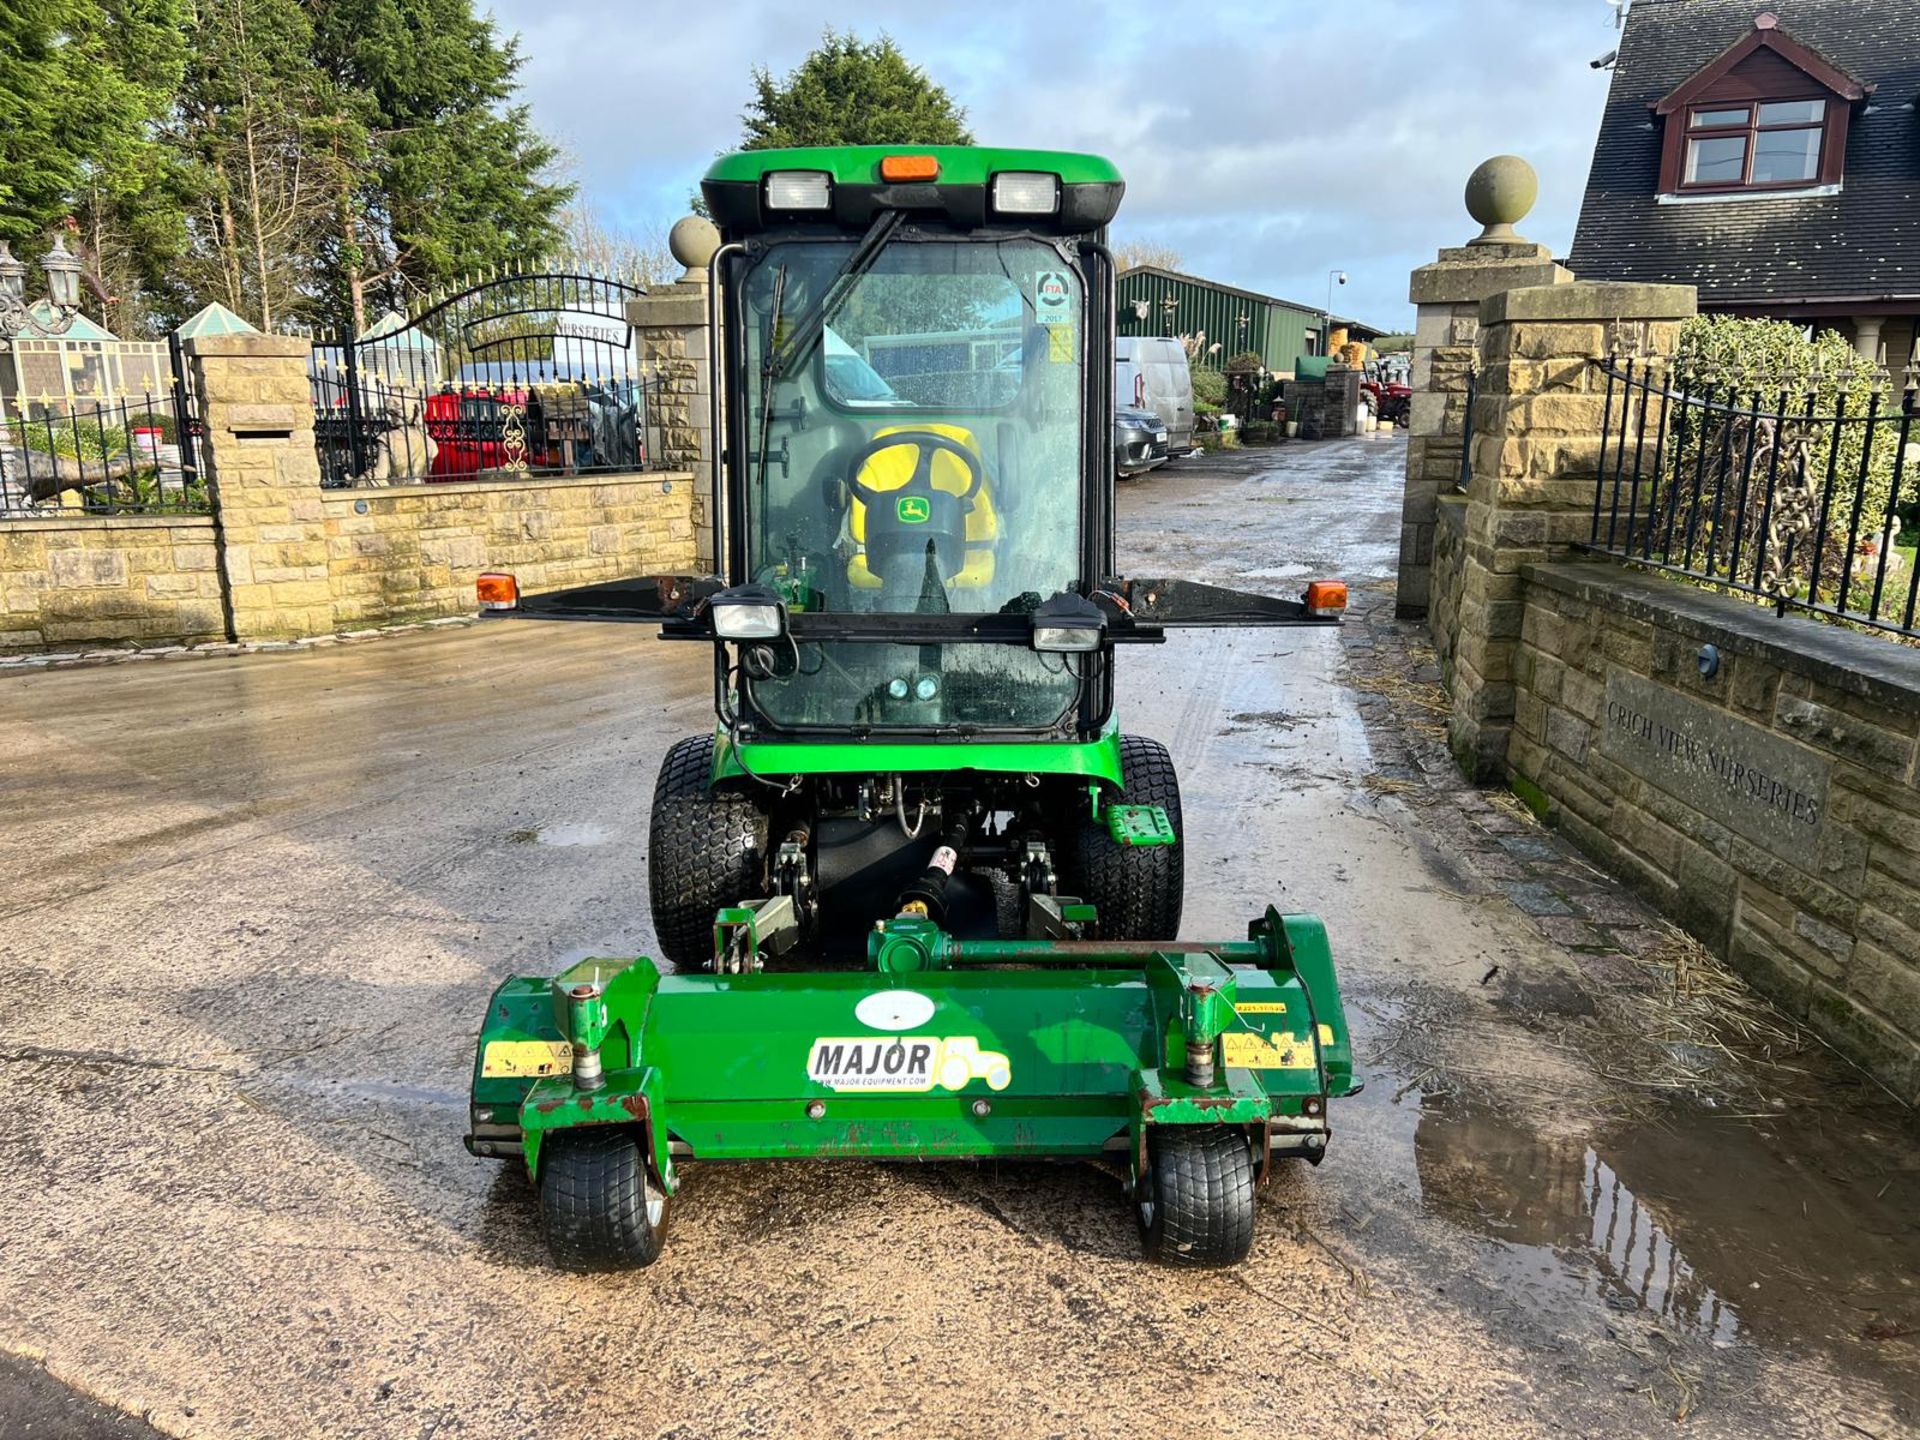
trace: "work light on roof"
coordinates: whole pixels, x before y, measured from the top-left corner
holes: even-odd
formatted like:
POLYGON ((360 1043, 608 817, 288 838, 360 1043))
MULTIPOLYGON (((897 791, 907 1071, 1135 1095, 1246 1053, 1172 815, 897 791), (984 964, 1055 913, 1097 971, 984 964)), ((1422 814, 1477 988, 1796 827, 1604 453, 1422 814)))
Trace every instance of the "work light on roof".
POLYGON ((1059 204, 1059 176, 1046 172, 1000 172, 993 177, 992 192, 992 207, 1001 214, 1050 214, 1057 211, 1059 204))
POLYGON ((827 210, 830 205, 830 177, 828 173, 817 171, 778 171, 768 173, 765 181, 767 207, 777 210, 827 210))

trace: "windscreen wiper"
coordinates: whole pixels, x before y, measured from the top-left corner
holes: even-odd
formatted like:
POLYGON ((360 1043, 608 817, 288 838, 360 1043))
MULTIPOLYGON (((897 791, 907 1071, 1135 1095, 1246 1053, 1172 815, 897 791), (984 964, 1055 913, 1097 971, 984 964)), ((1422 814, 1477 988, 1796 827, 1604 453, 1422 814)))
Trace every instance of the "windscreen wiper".
POLYGON ((797 324, 789 342, 776 350, 769 367, 771 380, 783 379, 796 365, 806 359, 827 325, 851 292, 853 284, 872 266, 880 252, 904 219, 904 212, 897 210, 881 210, 858 244, 836 272, 818 301, 797 324))

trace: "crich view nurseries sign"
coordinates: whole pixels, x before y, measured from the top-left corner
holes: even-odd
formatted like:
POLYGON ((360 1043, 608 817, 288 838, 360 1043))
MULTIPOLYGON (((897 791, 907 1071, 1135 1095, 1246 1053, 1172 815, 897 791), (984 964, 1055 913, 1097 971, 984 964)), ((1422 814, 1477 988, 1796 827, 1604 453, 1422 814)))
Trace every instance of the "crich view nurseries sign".
POLYGON ((1824 821, 1830 775, 1828 762, 1791 741, 1725 711, 1698 702, 1663 685, 1617 671, 1608 678, 1601 748, 1605 756, 1705 815, 1787 860, 1804 860, 1824 821))

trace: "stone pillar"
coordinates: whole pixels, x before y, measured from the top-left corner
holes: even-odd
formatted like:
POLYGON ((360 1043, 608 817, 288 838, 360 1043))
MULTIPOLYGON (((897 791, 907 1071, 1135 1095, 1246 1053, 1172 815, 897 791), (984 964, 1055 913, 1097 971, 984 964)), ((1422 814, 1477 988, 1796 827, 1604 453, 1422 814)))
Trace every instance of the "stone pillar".
POLYGON ((206 431, 200 456, 218 529, 233 638, 242 642, 293 638, 330 632, 334 628, 325 525, 308 374, 310 343, 297 337, 245 333, 203 336, 184 342, 206 431))
POLYGON ((706 267, 719 243, 718 231, 707 221, 690 215, 675 224, 669 238, 673 255, 685 268, 679 280, 651 287, 647 295, 628 302, 627 317, 651 386, 645 441, 651 461, 691 472, 694 476, 693 516, 697 562, 704 569, 718 571, 711 506, 717 451, 711 431, 711 404, 715 350, 709 331, 709 286, 706 267))
POLYGON ((1492 294, 1518 287, 1569 283, 1573 274, 1555 263, 1548 248, 1523 240, 1511 228, 1530 208, 1536 184, 1531 167, 1516 157, 1499 157, 1482 165, 1468 181, 1468 208, 1487 230, 1470 244, 1440 250, 1437 261, 1413 271, 1409 294, 1417 313, 1411 380, 1412 393, 1396 615, 1416 619, 1429 611, 1436 513, 1439 497, 1454 492, 1460 472, 1468 371, 1472 366, 1481 302, 1492 294))
MULTIPOLYGON (((1503 770, 1515 707, 1514 661, 1523 622, 1523 567, 1562 557, 1589 536, 1595 487, 1599 482, 1607 382, 1597 361, 1611 355, 1648 359, 1673 355, 1682 323, 1696 312, 1696 292, 1691 286, 1575 282, 1502 291, 1483 301, 1478 314, 1478 388, 1458 616, 1450 667, 1450 742, 1463 770, 1475 779, 1495 779, 1503 770)), ((1602 696, 1595 692, 1565 699, 1569 707, 1597 723, 1602 696)))

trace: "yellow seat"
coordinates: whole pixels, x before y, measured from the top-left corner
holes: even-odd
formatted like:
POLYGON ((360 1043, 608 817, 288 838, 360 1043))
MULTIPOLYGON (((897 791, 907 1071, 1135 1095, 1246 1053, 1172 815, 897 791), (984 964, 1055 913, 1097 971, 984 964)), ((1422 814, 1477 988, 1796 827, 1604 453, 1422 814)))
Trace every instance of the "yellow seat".
MULTIPOLYGON (((928 423, 887 427, 874 432, 874 440, 898 433, 908 436, 900 445, 876 451, 864 463, 859 479, 871 489, 884 492, 904 487, 915 473, 920 451, 911 438, 913 432, 937 434, 960 443, 979 457, 983 453, 971 430, 961 426, 928 423)), ((980 589, 991 585, 995 571, 994 543, 998 538, 997 513, 983 467, 980 485, 971 500, 965 523, 965 559, 960 569, 946 580, 947 589, 980 589)), ((855 489, 851 503, 850 530, 857 549, 846 567, 849 583, 857 589, 876 590, 884 583, 868 567, 866 556, 866 506, 855 489)), ((956 496, 965 494, 971 477, 963 462, 950 453, 935 450, 929 460, 929 479, 933 487, 956 496)))

